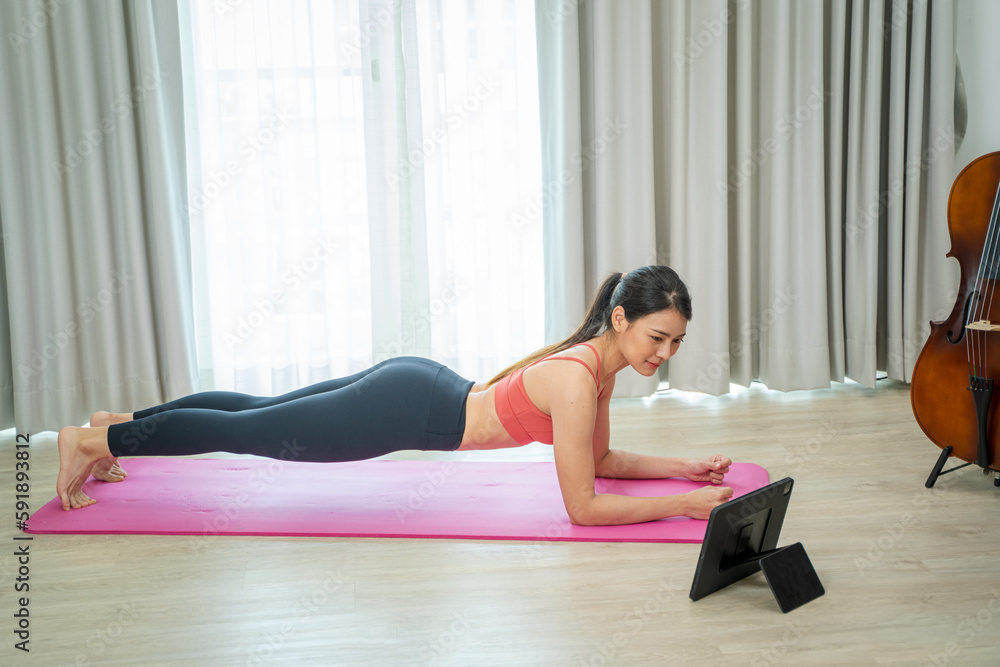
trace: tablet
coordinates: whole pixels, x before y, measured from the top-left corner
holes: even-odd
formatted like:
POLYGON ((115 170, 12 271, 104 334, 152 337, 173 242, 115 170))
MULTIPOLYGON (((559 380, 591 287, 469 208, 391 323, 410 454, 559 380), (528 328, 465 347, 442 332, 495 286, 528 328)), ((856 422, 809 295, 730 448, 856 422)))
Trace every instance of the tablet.
POLYGON ((794 482, 791 478, 785 478, 715 507, 711 512, 690 592, 690 599, 698 600, 752 574, 761 570, 760 559, 777 552, 776 546, 794 482))

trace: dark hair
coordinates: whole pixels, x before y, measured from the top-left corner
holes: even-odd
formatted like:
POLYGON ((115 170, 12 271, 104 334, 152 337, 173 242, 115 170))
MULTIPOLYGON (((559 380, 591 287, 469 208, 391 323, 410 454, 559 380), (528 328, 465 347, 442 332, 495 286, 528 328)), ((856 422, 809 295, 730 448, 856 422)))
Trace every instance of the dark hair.
POLYGON ((611 316, 617 306, 623 306, 626 320, 632 322, 645 316, 665 310, 675 310, 687 320, 692 318, 691 300, 686 286, 674 270, 664 265, 652 265, 639 268, 624 274, 616 272, 608 276, 601 285, 591 305, 584 322, 571 336, 561 342, 541 349, 503 370, 490 381, 487 386, 494 384, 510 373, 548 355, 564 350, 597 337, 612 327, 611 316))

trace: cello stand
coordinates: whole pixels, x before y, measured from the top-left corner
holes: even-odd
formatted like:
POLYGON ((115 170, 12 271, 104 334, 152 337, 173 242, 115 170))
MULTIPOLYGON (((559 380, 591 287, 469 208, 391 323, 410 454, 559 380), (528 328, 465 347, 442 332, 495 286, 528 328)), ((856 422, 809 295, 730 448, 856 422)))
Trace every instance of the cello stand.
MULTIPOLYGON (((942 449, 941 453, 930 474, 925 484, 925 488, 932 488, 937 480, 938 476, 959 470, 973 464, 972 462, 963 463, 947 470, 943 470, 944 466, 951 455, 953 447, 947 446, 942 449)), ((1000 488, 1000 471, 995 471, 988 468, 983 468, 983 474, 988 475, 992 472, 994 476, 993 483, 994 486, 1000 488)))
MULTIPOLYGON (((970 465, 972 463, 965 463, 943 471, 944 466, 951 454, 953 446, 945 446, 942 450, 940 455, 931 472, 925 484, 925 488, 932 488, 940 475, 950 473, 970 465)), ((994 484, 998 485, 998 480, 994 479, 994 484)))

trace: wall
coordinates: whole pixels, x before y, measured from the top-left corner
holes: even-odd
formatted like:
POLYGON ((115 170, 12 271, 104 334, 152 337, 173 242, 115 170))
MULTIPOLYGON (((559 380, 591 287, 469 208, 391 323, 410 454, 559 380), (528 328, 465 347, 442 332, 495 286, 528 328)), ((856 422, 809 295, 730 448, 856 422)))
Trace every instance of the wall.
POLYGON ((985 153, 1000 150, 1000 41, 996 32, 1000 26, 1000 3, 995 0, 956 0, 956 49, 965 82, 968 110, 968 125, 965 138, 956 156, 956 174, 972 160, 985 153))

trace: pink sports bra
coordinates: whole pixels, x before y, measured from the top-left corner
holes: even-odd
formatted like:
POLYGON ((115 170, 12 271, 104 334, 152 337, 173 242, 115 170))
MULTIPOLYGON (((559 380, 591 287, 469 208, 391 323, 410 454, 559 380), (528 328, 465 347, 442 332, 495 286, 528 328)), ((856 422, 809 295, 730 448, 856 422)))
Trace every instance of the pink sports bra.
POLYGON ((595 347, 588 343, 582 343, 593 350, 597 358, 597 374, 593 372, 587 363, 580 359, 569 357, 551 356, 540 359, 509 374, 498 382, 495 392, 495 407, 501 424, 510 435, 521 445, 537 442, 553 445, 553 428, 551 416, 543 412, 532 403, 525 390, 522 376, 525 370, 538 363, 548 360, 570 360, 583 364, 594 377, 600 393, 600 357, 595 347))

